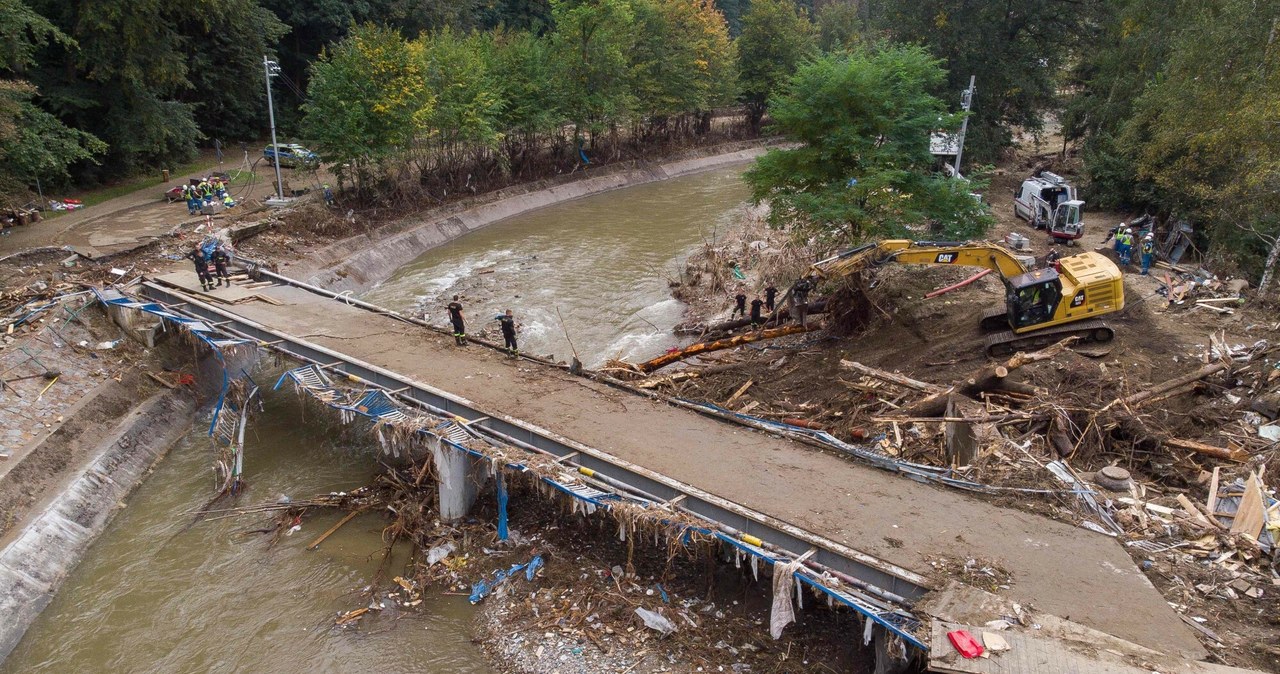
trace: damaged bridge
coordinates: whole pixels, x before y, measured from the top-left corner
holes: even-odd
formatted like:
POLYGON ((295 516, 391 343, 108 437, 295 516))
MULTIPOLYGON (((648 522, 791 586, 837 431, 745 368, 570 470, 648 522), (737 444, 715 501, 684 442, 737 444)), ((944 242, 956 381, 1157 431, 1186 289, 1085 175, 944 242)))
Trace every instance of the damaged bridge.
MULTIPOLYGON (((895 634, 914 647, 927 650, 931 636, 913 607, 947 583, 938 570, 948 560, 980 559, 1001 565, 1013 577, 1003 597, 1170 656, 1195 661, 1207 655, 1192 631, 1174 612, 1114 538, 985 501, 921 475, 901 475, 799 442, 758 422, 752 427, 714 416, 716 411, 676 405, 541 363, 510 360, 484 347, 456 348, 451 339, 399 314, 264 271, 249 300, 232 303, 213 301, 189 272, 176 272, 143 282, 137 301, 154 303, 233 338, 248 339, 313 366, 295 371, 295 384, 317 388, 342 378, 379 391, 379 401, 410 406, 449 421, 454 430, 440 435, 441 445, 453 448, 459 477, 473 476, 486 457, 466 445, 466 435, 501 442, 553 460, 583 480, 567 487, 589 502, 608 491, 701 518, 713 533, 743 551, 772 561, 791 561, 828 572, 796 577, 862 614, 884 634, 895 634), (823 586, 822 577, 840 578, 837 588, 823 586)), ((452 507, 465 507, 474 494, 461 488, 452 507)))

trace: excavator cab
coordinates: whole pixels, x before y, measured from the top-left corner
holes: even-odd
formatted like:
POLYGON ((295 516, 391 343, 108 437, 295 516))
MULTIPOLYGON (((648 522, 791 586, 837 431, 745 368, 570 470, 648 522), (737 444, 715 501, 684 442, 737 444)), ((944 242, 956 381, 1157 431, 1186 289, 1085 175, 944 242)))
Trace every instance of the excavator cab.
POLYGON ((1062 282, 1057 272, 1051 268, 1032 271, 1009 279, 1007 287, 1007 307, 1009 323, 1015 331, 1048 322, 1054 318, 1058 305, 1062 299, 1062 282))

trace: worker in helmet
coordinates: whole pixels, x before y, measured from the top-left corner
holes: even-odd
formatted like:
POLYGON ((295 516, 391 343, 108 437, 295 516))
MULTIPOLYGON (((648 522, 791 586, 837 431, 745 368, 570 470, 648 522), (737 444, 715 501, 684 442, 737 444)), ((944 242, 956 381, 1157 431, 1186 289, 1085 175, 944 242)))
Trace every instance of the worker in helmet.
POLYGON ((1149 232, 1143 237, 1141 248, 1141 275, 1148 275, 1153 260, 1154 252, 1154 238, 1153 233, 1149 232))
POLYGON ((1132 243, 1132 234, 1130 229, 1126 227, 1117 234, 1116 239, 1116 250, 1121 266, 1125 266, 1129 265, 1131 261, 1132 243))
MULTIPOLYGON (((1119 233, 1123 231, 1126 226, 1126 222, 1122 222, 1108 231, 1107 236, 1104 238, 1103 245, 1117 237, 1119 233)), ((1115 244, 1117 252, 1119 243, 1118 238, 1115 244)))

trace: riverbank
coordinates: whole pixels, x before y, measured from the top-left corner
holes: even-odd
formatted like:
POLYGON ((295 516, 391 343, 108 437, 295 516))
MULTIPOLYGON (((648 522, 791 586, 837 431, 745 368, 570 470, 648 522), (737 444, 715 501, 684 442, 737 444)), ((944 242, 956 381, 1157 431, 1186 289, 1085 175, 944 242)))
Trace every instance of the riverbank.
MULTIPOLYGON (((174 437, 158 427, 148 412, 161 408, 149 397, 159 391, 168 400, 186 393, 190 403, 183 428, 188 428, 196 397, 184 388, 172 392, 146 375, 146 370, 171 379, 164 371, 195 373, 178 352, 145 350, 93 309, 81 311, 88 298, 64 299, 80 284, 105 284, 165 268, 190 245, 194 222, 140 248, 112 256, 109 263, 90 261, 55 250, 7 256, 0 263, 0 279, 7 288, 4 307, 16 316, 59 296, 66 305, 30 321, 0 344, 0 368, 8 377, 36 375, 0 393, 23 401, 42 400, 41 408, 24 412, 10 406, 1 414, 6 434, 0 447, 0 504, 4 504, 0 538, 7 553, 29 555, 30 544, 14 547, 16 541, 34 536, 49 571, 37 574, 42 601, 30 602, 31 589, 10 574, 0 596, 24 607, 0 641, 8 652, 108 521, 118 502, 141 481, 144 473, 121 472, 121 479, 85 498, 73 486, 92 478, 96 460, 143 460, 147 467, 161 456, 174 437), (102 499, 83 531, 49 528, 41 518, 56 515, 68 503, 88 503, 84 498, 102 499), (118 426, 121 433, 146 432, 149 442, 114 442, 123 435, 102 432, 118 426), (33 353, 58 364, 60 374, 39 378, 48 370, 33 353), (13 389, 35 386, 30 396, 13 389), (51 381, 49 393, 38 390, 51 381)), ((598 172, 509 189, 448 207, 449 218, 463 218, 473 229, 513 214, 596 193, 745 162, 761 151, 762 143, 750 142, 684 152, 665 162, 609 166, 598 172)), ((269 239, 280 220, 255 214, 217 221, 228 229, 226 236, 271 251, 270 258, 282 262, 290 251, 277 249, 269 239)), ((403 222, 394 222, 357 238, 367 242, 384 241, 417 228, 432 228, 439 235, 444 211, 403 222)), ((354 241, 335 242, 319 233, 305 238, 307 244, 334 254, 354 241)), ((169 410, 162 420, 168 425, 181 415, 169 410)), ((426 236, 424 245, 436 245, 444 240, 426 236)))

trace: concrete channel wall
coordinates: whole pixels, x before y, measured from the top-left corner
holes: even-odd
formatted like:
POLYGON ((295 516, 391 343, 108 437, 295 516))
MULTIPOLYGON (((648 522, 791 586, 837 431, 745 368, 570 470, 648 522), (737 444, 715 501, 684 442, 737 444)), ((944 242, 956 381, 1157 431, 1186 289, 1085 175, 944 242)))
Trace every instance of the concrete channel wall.
POLYGON ((0 650, 0 663, 7 657, 36 618, 50 602, 63 581, 82 559, 86 550, 109 523, 128 494, 142 481, 149 470, 190 429, 196 406, 195 397, 186 388, 161 392, 143 402, 134 413, 122 419, 112 428, 105 428, 96 456, 46 508, 35 517, 10 544, 0 551, 0 650))
POLYGON ((495 200, 455 212, 428 213, 422 220, 409 224, 407 231, 402 227, 383 228, 333 244, 313 255, 303 269, 290 269, 290 275, 335 292, 361 292, 388 278, 399 268, 411 262, 424 252, 458 237, 504 219, 574 199, 752 161, 768 150, 762 142, 751 147, 708 156, 641 166, 627 170, 586 177, 545 188, 504 197, 500 191, 495 200))

